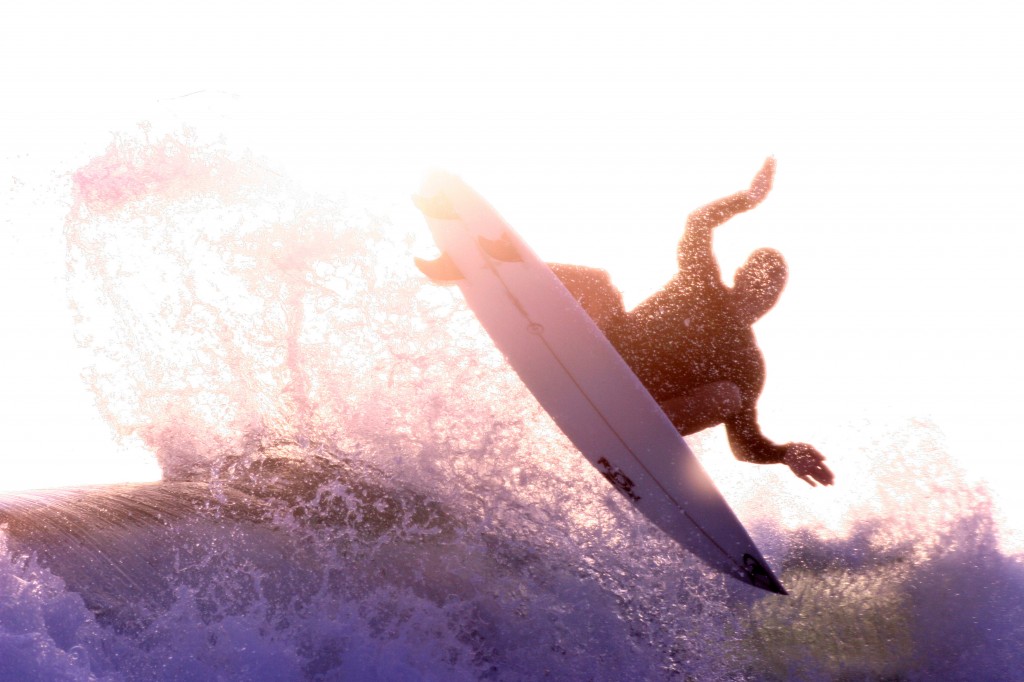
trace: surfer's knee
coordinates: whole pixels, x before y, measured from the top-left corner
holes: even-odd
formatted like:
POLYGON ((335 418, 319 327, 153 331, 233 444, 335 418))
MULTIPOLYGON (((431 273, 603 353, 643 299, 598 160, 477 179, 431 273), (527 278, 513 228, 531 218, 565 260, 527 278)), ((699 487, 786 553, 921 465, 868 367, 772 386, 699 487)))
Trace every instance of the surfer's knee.
POLYGON ((721 381, 708 385, 713 388, 711 399, 716 403, 719 412, 722 416, 723 420, 735 414, 741 410, 742 406, 742 394, 739 387, 735 383, 727 381, 721 381))
POLYGON ((741 410, 742 406, 742 395, 740 389, 735 383, 728 381, 720 381, 708 384, 698 389, 691 396, 705 405, 704 409, 708 415, 708 420, 717 424, 723 422, 741 410))
POLYGON ((661 403, 662 408, 682 435, 689 435, 722 423, 742 409, 742 395, 738 386, 733 382, 721 381, 707 384, 682 396, 670 399, 661 403))

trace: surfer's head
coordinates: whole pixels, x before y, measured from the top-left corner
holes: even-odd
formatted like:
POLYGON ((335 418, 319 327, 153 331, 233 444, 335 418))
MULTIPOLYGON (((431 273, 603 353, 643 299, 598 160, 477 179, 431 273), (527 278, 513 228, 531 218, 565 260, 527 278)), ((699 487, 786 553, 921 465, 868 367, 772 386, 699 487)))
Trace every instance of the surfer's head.
POLYGON ((744 323, 750 324, 760 318, 777 302, 785 285, 788 275, 788 269, 782 254, 776 250, 768 248, 756 249, 737 271, 734 278, 734 294, 738 312, 744 323))

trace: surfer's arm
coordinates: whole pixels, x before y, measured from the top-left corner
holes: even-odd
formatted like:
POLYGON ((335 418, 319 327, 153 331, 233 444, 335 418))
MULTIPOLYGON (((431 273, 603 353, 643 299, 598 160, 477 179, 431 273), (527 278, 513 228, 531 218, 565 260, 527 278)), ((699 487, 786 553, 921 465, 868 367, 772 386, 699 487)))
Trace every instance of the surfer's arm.
POLYGON ((783 463, 786 452, 786 446, 776 444, 764 436, 757 421, 756 409, 748 408, 740 411, 725 421, 726 430, 730 446, 736 458, 742 461, 760 464, 783 463))
POLYGON ((833 485, 834 474, 824 463, 825 457, 812 446, 805 443, 790 443, 783 445, 775 444, 763 435, 757 422, 756 410, 751 409, 742 411, 725 422, 729 442, 735 456, 739 460, 760 464, 785 463, 797 477, 813 486, 819 483, 823 485, 833 485))
POLYGON ((775 159, 768 157, 749 188, 708 204, 691 213, 688 217, 685 230, 677 251, 679 266, 684 275, 712 277, 716 283, 721 281, 719 268, 713 254, 712 243, 712 232, 714 228, 724 223, 737 214, 754 208, 766 197, 772 186, 775 168, 775 159))

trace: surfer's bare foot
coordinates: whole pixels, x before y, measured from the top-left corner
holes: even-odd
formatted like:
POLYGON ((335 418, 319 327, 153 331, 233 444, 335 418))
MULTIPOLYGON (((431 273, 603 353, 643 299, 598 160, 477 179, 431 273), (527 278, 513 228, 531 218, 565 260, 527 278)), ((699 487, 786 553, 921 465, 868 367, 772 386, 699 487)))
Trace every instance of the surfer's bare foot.
POLYGON ((814 481, 823 485, 832 485, 834 481, 834 475, 824 463, 825 457, 812 446, 804 443, 794 443, 787 446, 786 453, 783 461, 790 467, 794 474, 812 486, 818 485, 814 481))

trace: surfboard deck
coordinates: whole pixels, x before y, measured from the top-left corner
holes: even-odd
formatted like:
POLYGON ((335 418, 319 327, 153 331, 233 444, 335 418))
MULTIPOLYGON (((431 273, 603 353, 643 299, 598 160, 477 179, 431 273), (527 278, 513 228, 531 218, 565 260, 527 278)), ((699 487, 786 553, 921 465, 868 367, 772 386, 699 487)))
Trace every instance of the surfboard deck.
POLYGON ((424 181, 416 201, 443 255, 434 261, 417 260, 417 266, 432 280, 457 285, 477 318, 533 395, 585 458, 663 532, 712 568, 754 586, 780 594, 787 594, 745 529, 669 419, 561 281, 482 197, 454 175, 435 172, 424 181))

